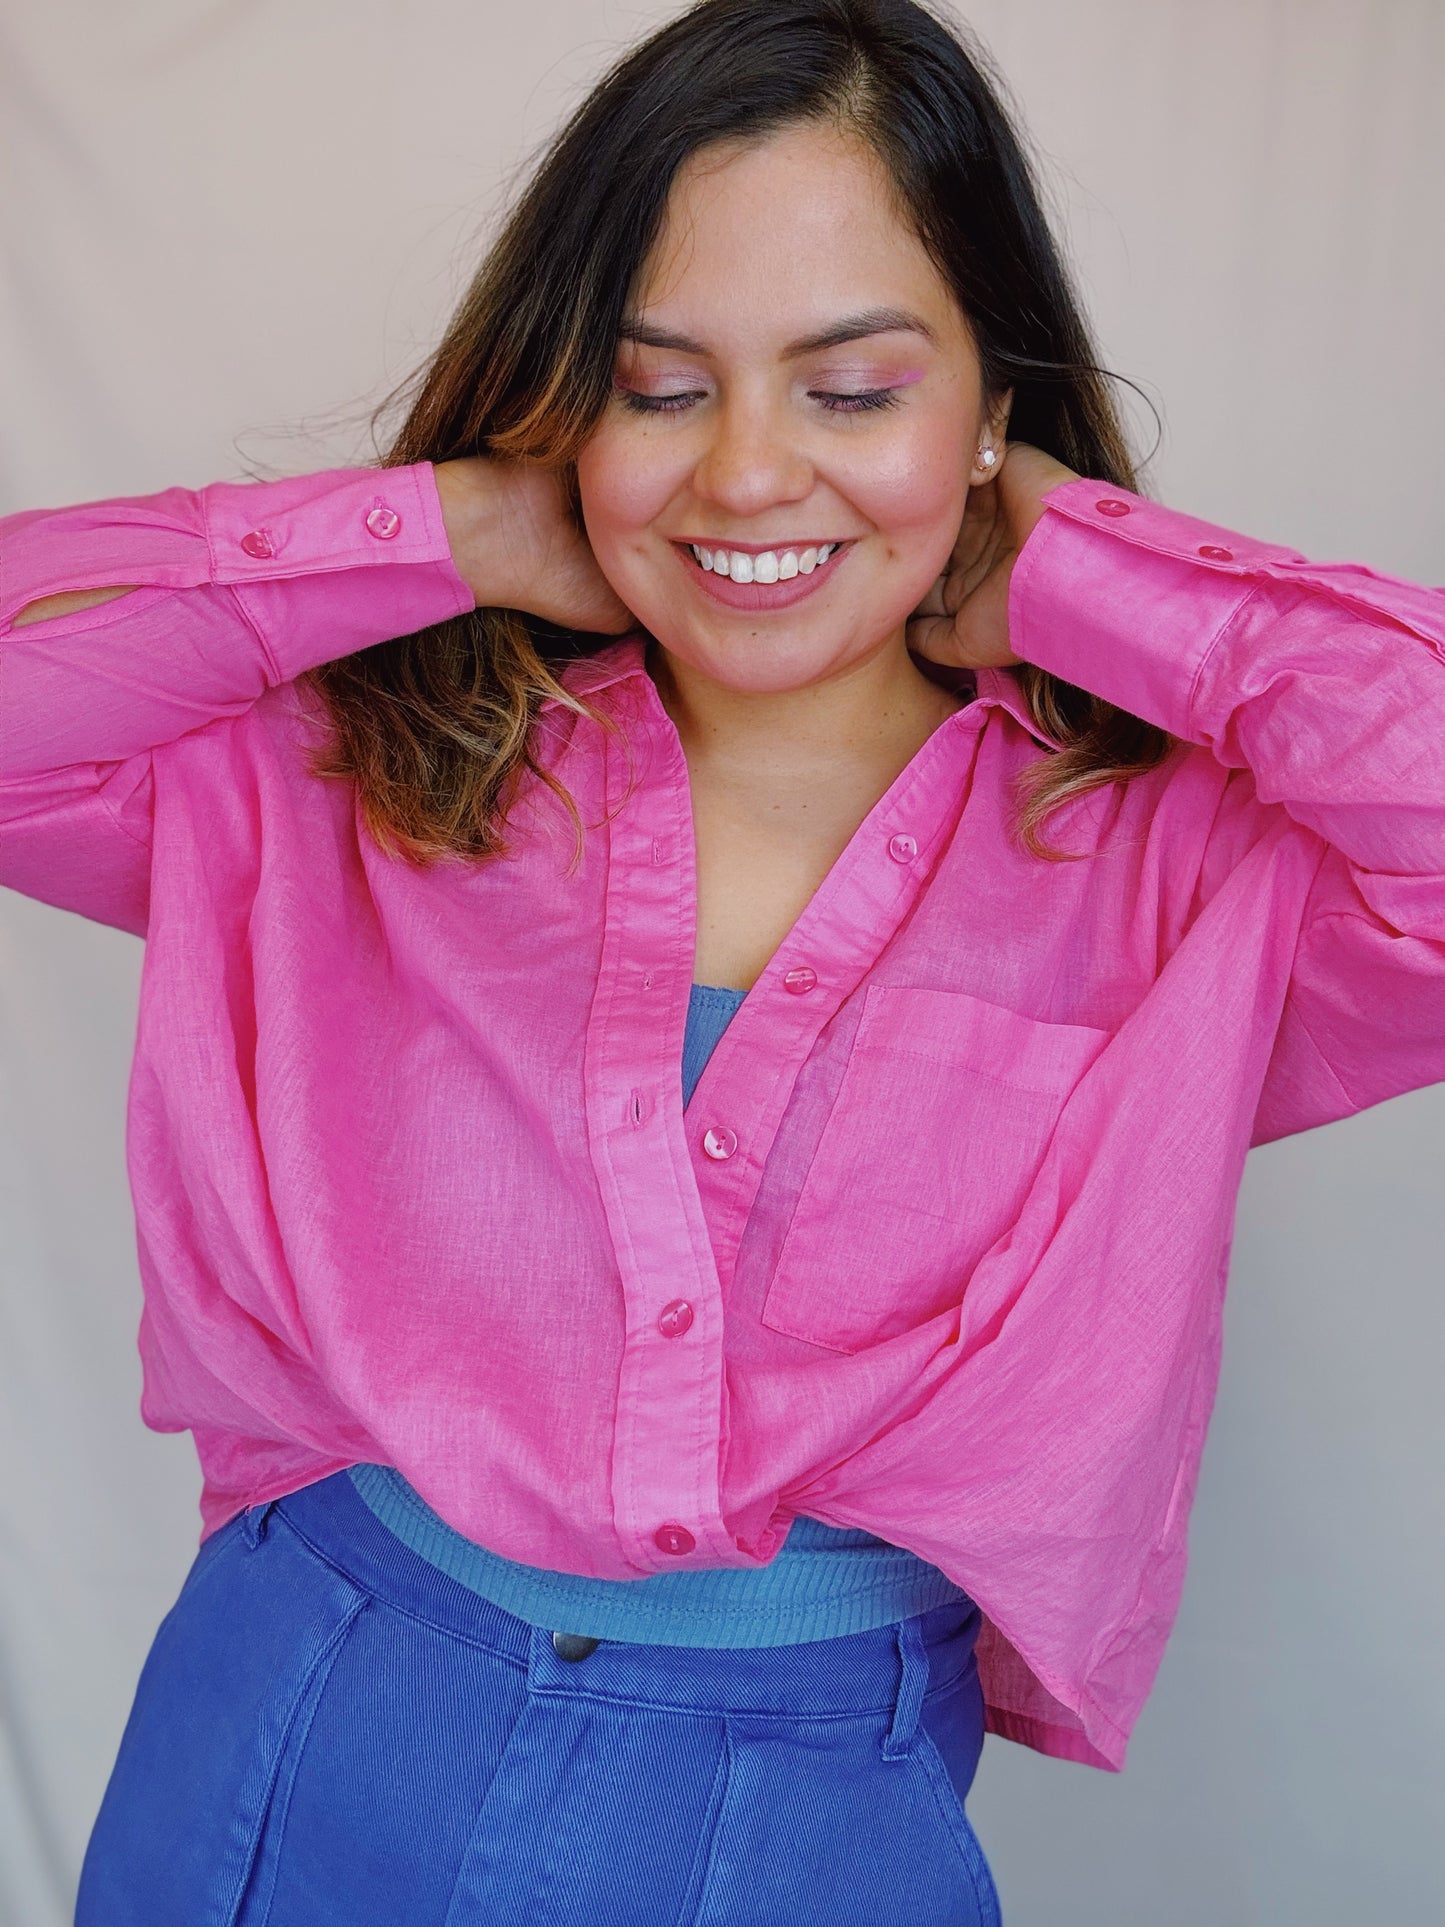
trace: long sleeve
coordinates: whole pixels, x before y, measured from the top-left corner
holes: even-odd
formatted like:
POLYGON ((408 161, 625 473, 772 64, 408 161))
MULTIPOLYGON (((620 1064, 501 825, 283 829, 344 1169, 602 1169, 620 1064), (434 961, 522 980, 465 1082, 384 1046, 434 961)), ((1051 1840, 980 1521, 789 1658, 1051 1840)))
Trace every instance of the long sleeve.
POLYGON ((143 936, 148 904, 154 753, 185 735, 240 715, 265 693, 311 667, 470 609, 474 602, 451 560, 431 464, 387 469, 338 469, 270 483, 228 484, 26 512, 0 520, 0 884, 143 936), (22 608, 59 591, 134 584, 133 592, 70 616, 12 626, 22 608))
MULTIPOLYGON (((1252 1142, 1264 1142, 1365 1108, 1395 1094, 1445 1079, 1445 590, 1414 585, 1355 563, 1319 563, 1086 478, 1055 487, 1014 568, 1009 610, 1014 653, 1209 752, 1253 790, 1244 812, 1283 811, 1320 841, 1320 853, 1252 1142)), ((1227 836, 1241 837, 1237 808, 1227 836)))

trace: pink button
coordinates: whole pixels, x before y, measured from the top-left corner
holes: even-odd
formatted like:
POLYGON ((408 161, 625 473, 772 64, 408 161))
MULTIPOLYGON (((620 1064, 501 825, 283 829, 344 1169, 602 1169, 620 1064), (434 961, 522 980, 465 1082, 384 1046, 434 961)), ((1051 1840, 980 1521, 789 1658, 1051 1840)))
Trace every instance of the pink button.
POLYGON ((247 555, 255 559, 268 559, 274 556, 275 550, 269 532, 263 529, 250 531, 240 538, 240 546, 247 555))
POLYGON ((658 1329, 666 1338, 674 1338, 687 1332, 694 1322, 694 1310, 687 1300, 679 1299, 667 1304, 660 1313, 658 1320, 658 1329))
POLYGON ((365 527, 370 534, 380 540, 391 540, 399 531, 401 524, 401 516, 388 505, 378 501, 371 509, 365 518, 365 527))
POLYGON ((918 846, 915 838, 907 834, 897 834, 891 838, 889 845, 889 853, 894 860, 900 863, 909 863, 917 856, 918 846))
POLYGON ((713 1127, 707 1131, 702 1142, 705 1153, 709 1158, 719 1161, 730 1159, 736 1151, 738 1142, 735 1132, 725 1127, 713 1127))
POLYGON ((694 1537, 685 1527, 675 1524, 665 1524, 657 1529, 654 1535, 654 1542, 662 1552, 674 1555, 684 1555, 694 1551, 696 1543, 694 1537))
POLYGON ((788 970, 784 976, 783 983, 786 990, 793 995, 802 995, 812 991, 817 986, 817 973, 809 967, 799 966, 788 970))
POLYGON ((1131 505, 1116 498, 1104 498, 1096 502, 1096 510, 1102 514, 1115 517, 1124 516, 1131 512, 1131 505))
POLYGON ((1216 545, 1207 544, 1201 546, 1198 551, 1201 556, 1210 559, 1222 561, 1232 561, 1234 557, 1233 552, 1227 548, 1216 545))

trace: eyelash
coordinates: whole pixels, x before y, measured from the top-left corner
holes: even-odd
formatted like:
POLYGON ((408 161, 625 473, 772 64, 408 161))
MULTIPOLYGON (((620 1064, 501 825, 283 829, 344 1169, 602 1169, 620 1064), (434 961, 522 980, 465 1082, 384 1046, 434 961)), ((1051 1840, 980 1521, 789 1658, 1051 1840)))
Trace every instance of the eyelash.
MULTIPOLYGON (((825 391, 810 391, 810 395, 824 403, 828 413, 851 415, 898 406, 898 390, 878 389, 854 394, 843 395, 825 391)), ((626 408, 639 414, 676 414, 698 397, 694 394, 652 397, 622 387, 615 391, 626 408)))

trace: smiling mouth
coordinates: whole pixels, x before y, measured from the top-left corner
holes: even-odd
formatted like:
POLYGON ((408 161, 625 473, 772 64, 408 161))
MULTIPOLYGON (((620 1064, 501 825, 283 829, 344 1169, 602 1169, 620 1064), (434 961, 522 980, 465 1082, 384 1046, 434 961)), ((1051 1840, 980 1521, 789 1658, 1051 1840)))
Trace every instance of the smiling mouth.
POLYGON ((769 585, 811 575, 845 544, 836 541, 819 544, 780 546, 759 551, 710 546, 690 542, 682 544, 703 571, 743 585, 755 583, 769 585))

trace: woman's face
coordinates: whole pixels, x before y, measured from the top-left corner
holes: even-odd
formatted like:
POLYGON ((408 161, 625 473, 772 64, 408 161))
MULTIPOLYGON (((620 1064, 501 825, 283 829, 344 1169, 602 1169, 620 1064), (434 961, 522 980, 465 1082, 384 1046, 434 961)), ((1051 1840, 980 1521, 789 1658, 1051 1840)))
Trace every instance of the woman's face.
MULTIPOLYGON (((678 662, 737 692, 780 692, 830 680, 891 649, 903 657, 906 620, 944 567, 956 539, 986 424, 979 361, 958 303, 899 209, 884 167, 860 140, 825 127, 804 124, 752 145, 696 154, 676 178, 659 241, 639 278, 616 357, 613 398, 577 461, 586 532, 605 576, 641 623, 678 662)), ((997 445, 1005 415, 992 421, 997 445)))

